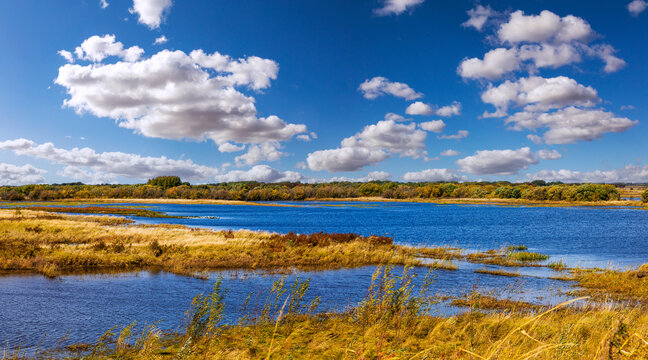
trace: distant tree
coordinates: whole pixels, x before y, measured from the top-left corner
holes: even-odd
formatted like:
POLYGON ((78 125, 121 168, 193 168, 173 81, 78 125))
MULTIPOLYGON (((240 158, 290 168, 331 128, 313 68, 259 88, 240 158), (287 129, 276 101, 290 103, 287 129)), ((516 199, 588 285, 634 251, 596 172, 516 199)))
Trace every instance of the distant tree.
POLYGON ((537 186, 545 186, 547 185, 546 181, 542 180, 533 180, 531 183, 532 185, 537 186))
POLYGON ((164 190, 182 185, 183 184, 181 180, 178 176, 161 176, 148 180, 147 184, 149 185, 161 187, 164 190))
POLYGON ((648 203, 648 189, 644 191, 641 196, 642 202, 647 203, 648 203))

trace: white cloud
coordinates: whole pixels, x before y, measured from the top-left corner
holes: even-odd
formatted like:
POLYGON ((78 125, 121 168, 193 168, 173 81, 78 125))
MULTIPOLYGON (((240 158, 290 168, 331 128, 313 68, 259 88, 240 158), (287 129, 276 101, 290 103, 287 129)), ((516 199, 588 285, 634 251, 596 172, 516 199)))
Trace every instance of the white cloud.
POLYGON ((315 171, 326 170, 330 172, 349 171, 355 171, 369 165, 374 165, 390 157, 390 154, 380 149, 361 148, 349 147, 343 147, 341 148, 316 151, 308 154, 307 163, 310 169, 315 171))
POLYGON ((622 168, 610 170, 597 170, 589 172, 582 172, 563 169, 559 170, 542 170, 536 173, 526 175, 527 179, 532 180, 539 179, 549 181, 559 181, 569 183, 617 183, 621 182, 626 183, 648 183, 648 165, 638 166, 629 164, 622 168))
POLYGON ((417 130, 415 123, 404 124, 396 122, 392 120, 383 120, 375 124, 369 125, 364 128, 362 132, 358 133, 351 137, 346 138, 341 142, 342 148, 357 148, 382 149, 405 156, 410 156, 416 158, 426 155, 425 150, 425 142, 427 135, 424 131, 417 130))
POLYGON ((326 179, 310 179, 306 182, 312 183, 333 182, 358 182, 381 181, 385 181, 390 179, 392 175, 390 173, 383 171, 373 171, 369 172, 367 176, 356 178, 347 177, 343 176, 339 177, 333 177, 326 179))
POLYGON ((505 74, 520 69, 520 60, 516 49, 497 48, 486 53, 483 60, 476 58, 464 59, 458 67, 457 72, 463 78, 477 79, 482 78, 493 80, 500 78, 505 74))
POLYGON ((153 44, 155 45, 159 45, 164 44, 168 42, 168 40, 165 35, 162 35, 155 39, 155 40, 153 44))
POLYGON ((171 0, 133 0, 133 7, 129 11, 133 14, 137 14, 139 17, 138 22, 147 26, 152 29, 159 28, 160 25, 164 20, 170 9, 173 4, 171 0))
POLYGON ((109 2, 108 4, 107 0, 100 0, 100 2, 99 3, 101 8, 104 9, 108 7, 109 6, 109 2))
POLYGON ((241 151, 245 149, 245 145, 242 145, 238 146, 229 142, 226 142, 219 145, 218 148, 219 151, 224 153, 241 151))
POLYGON ((636 17, 641 13, 646 10, 648 6, 648 2, 647 2, 643 0, 632 0, 627 6, 627 8, 631 15, 636 17))
POLYGON ((66 50, 59 50, 57 53, 64 58, 68 63, 72 63, 75 61, 74 56, 72 53, 66 50))
POLYGON ((374 9, 374 13, 379 16, 399 15, 406 11, 411 9, 416 6, 423 3, 426 0, 383 0, 383 8, 374 9))
POLYGON ((557 111, 548 113, 519 112, 506 119, 506 123, 511 125, 511 129, 519 131, 525 129, 530 130, 534 130, 542 128, 550 129, 544 133, 542 138, 546 144, 562 144, 573 143, 579 141, 589 141, 601 138, 603 134, 613 132, 617 133, 625 131, 639 123, 623 117, 617 117, 612 113, 601 110, 587 109, 583 109, 572 107, 568 107, 557 111))
POLYGON ((403 98, 407 100, 411 100, 419 98, 423 96, 423 94, 415 92, 408 84, 397 82, 392 82, 384 77, 374 77, 374 78, 365 80, 358 88, 363 94, 365 98, 373 100, 382 95, 391 95, 397 97, 403 98))
POLYGON ((445 129, 446 125, 443 120, 432 120, 434 121, 423 122, 419 124, 419 127, 424 130, 437 133, 441 132, 445 129))
POLYGON ((538 150, 537 154, 541 159, 546 160, 553 160, 560 159, 563 157, 562 156, 558 151, 554 150, 544 150, 538 150))
POLYGON ((393 154, 398 154, 402 157, 407 156, 415 158, 426 157, 425 144, 427 132, 416 129, 416 123, 398 123, 393 120, 382 120, 376 124, 368 125, 361 132, 342 140, 340 148, 316 151, 308 154, 307 161, 309 168, 314 171, 325 170, 330 172, 347 171, 355 171, 369 165, 374 165, 389 158, 393 154))
POLYGON ((242 170, 234 170, 222 175, 215 176, 218 182, 229 182, 252 181, 272 183, 279 182, 297 182, 302 180, 305 178, 300 173, 292 171, 287 171, 283 172, 266 165, 257 165, 246 171, 242 170))
POLYGON ((35 167, 29 164, 20 166, 4 163, 0 163, 0 185, 18 185, 42 183, 46 180, 42 176, 46 171, 35 167))
POLYGON ((457 160, 457 164, 461 167, 462 171, 477 175, 511 175, 517 173, 522 169, 526 169, 530 165, 539 163, 538 157, 531 151, 529 147, 524 147, 516 150, 484 150, 478 151, 473 155, 457 160))
POLYGON ((416 101, 408 106, 406 109, 406 114, 411 115, 430 115, 434 114, 434 111, 431 106, 422 102, 418 101, 416 101))
POLYGON ((467 27, 473 27, 480 32, 488 20, 497 14, 489 5, 485 7, 481 5, 477 5, 475 8, 467 11, 469 18, 466 22, 462 23, 462 26, 467 27))
POLYGON ((454 101, 451 105, 443 106, 436 110, 436 114, 440 116, 447 117, 455 115, 460 115, 461 113, 461 109, 462 107, 460 102, 454 101))
POLYGON ((435 114, 440 116, 447 117, 461 114, 461 103, 455 101, 450 105, 445 106, 441 107, 434 106, 417 101, 408 106, 405 112, 409 115, 431 115, 435 114))
POLYGON ((461 152, 456 151, 452 149, 448 149, 440 153, 441 156, 455 156, 459 154, 461 152))
POLYGON ((254 165, 264 161, 275 161, 286 155, 286 154, 278 150, 279 144, 276 142, 269 142, 259 145, 253 145, 249 146, 247 153, 236 157, 235 162, 237 166, 254 165))
POLYGON ((390 112, 390 113, 385 114, 384 120, 391 120, 396 121, 398 122, 407 120, 407 119, 400 115, 393 113, 390 112))
POLYGON ((538 15, 525 15, 523 11, 519 10, 512 13, 508 22, 501 25, 497 33, 500 41, 514 44, 522 42, 530 42, 561 43, 576 41, 586 41, 593 36, 594 33, 589 24, 581 18, 570 15, 563 17, 557 15, 550 11, 544 10, 538 15))
POLYGON ((581 18, 570 15, 562 17, 546 10, 537 15, 526 15, 521 11, 514 11, 506 23, 502 23, 495 35, 503 45, 508 47, 502 47, 490 50, 484 55, 483 60, 478 58, 467 58, 463 60, 457 69, 457 73, 465 79, 479 79, 496 80, 509 73, 521 70, 526 70, 530 73, 535 73, 537 69, 546 67, 555 68, 569 64, 581 62, 583 55, 602 59, 605 63, 604 72, 611 72, 617 71, 626 65, 624 61, 613 54, 617 51, 613 47, 607 44, 587 45, 596 35, 589 24, 581 18))
POLYGON ((307 134, 300 134, 302 135, 298 135, 297 134, 296 139, 303 141, 307 141, 305 142, 311 141, 311 137, 307 134))
POLYGON ((234 59, 216 52, 207 55, 201 50, 197 50, 188 55, 181 51, 162 50, 149 58, 135 62, 119 62, 111 64, 73 65, 69 64, 60 67, 56 83, 66 88, 69 98, 64 101, 64 105, 74 109, 79 113, 88 112, 96 116, 114 119, 120 127, 134 130, 144 136, 171 139, 211 139, 219 145, 226 142, 251 143, 261 143, 287 140, 298 134, 308 132, 305 125, 288 123, 276 116, 258 117, 254 98, 239 91, 237 87, 244 86, 256 90, 267 88, 271 80, 276 78, 278 66, 274 61, 253 56, 242 59, 234 59))
POLYGON ((451 181, 467 181, 468 179, 466 176, 457 174, 455 170, 449 169, 427 169, 422 171, 414 172, 408 172, 403 175, 403 180, 410 182, 433 182, 442 181, 446 182, 451 181))
POLYGON ((614 55, 618 51, 610 45, 604 44, 596 45, 591 47, 587 47, 585 50, 592 56, 596 56, 600 58, 604 61, 605 65, 603 70, 608 73, 615 72, 626 66, 626 62, 614 55))
POLYGON ((367 181, 374 181, 378 180, 379 181, 385 181, 390 179, 392 175, 388 172, 382 171, 373 171, 368 173, 367 178, 366 176, 367 181))
POLYGON ((0 142, 0 150, 9 150, 18 155, 28 156, 47 160, 51 162, 71 166, 63 173, 70 174, 83 174, 84 178, 95 176, 102 178, 101 182, 119 176, 136 179, 146 179, 163 175, 176 175, 188 180, 203 180, 210 179, 219 172, 216 168, 198 165, 189 160, 176 160, 163 157, 147 157, 135 154, 119 152, 108 152, 98 153, 87 147, 68 150, 55 147, 52 143, 37 144, 31 140, 23 139, 16 139, 0 142))
POLYGON ((83 41, 82 44, 75 49, 75 53, 78 59, 83 60, 87 60, 95 62, 100 62, 110 56, 116 56, 128 62, 132 62, 137 61, 144 52, 144 50, 136 45, 129 48, 124 48, 123 43, 115 41, 115 35, 107 34, 103 36, 99 36, 95 35, 83 41))
POLYGON ((443 135, 437 137, 441 139, 459 140, 465 138, 469 135, 469 132, 466 130, 460 130, 456 133, 458 134, 450 135, 443 135))
POLYGON ((547 78, 534 76, 526 78, 521 78, 515 81, 507 81, 495 87, 491 86, 481 95, 482 101, 493 105, 497 108, 497 112, 484 115, 489 116, 505 116, 509 106, 524 107, 524 111, 544 111, 557 108, 561 108, 570 105, 591 107, 600 102, 597 91, 591 87, 586 87, 567 77, 562 76, 547 78))
POLYGON ((66 166, 63 170, 58 172, 58 174, 64 177, 73 179, 89 184, 103 184, 110 183, 114 179, 114 175, 94 170, 81 168, 76 166, 66 166))

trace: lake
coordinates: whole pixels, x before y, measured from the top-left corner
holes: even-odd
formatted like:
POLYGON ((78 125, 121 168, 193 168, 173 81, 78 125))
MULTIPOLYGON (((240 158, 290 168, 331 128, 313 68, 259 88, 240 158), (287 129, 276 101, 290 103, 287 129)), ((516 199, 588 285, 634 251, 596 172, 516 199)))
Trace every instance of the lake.
MULTIPOLYGON (((399 244, 436 246, 441 245, 459 246, 471 250, 485 250, 510 245, 527 245, 529 250, 551 255, 550 261, 564 260, 569 266, 634 266, 648 262, 648 212, 634 208, 497 206, 483 205, 443 205, 416 203, 305 202, 301 203, 275 203, 287 206, 155 204, 150 209, 189 218, 133 218, 141 223, 170 223, 217 229, 244 229, 280 232, 348 232, 391 236, 399 244)), ((209 291, 218 277, 222 277, 226 289, 226 320, 232 324, 240 317, 245 299, 251 292, 263 293, 282 275, 259 272, 223 271, 210 273, 208 281, 161 272, 144 272, 107 275, 72 275, 50 280, 38 275, 0 276, 0 348, 35 348, 45 336, 42 347, 52 347, 63 337, 68 336, 62 344, 96 341, 101 334, 115 325, 127 325, 136 319, 140 325, 159 321, 159 326, 167 331, 180 329, 192 298, 200 293, 209 291)), ((554 272, 545 268, 522 268, 521 273, 530 277, 514 278, 476 274, 473 269, 497 267, 460 262, 458 271, 435 270, 435 281, 429 291, 430 295, 457 295, 470 292, 475 287, 501 296, 541 303, 556 303, 565 299, 564 291, 571 289, 571 283, 546 279, 554 272)), ((375 267, 290 273, 287 280, 311 278, 311 287, 306 297, 307 302, 320 296, 320 311, 338 310, 357 305, 365 295, 375 267)), ((442 315, 452 314, 462 310, 440 304, 432 309, 442 315)), ((415 268, 419 282, 428 270, 415 268)))

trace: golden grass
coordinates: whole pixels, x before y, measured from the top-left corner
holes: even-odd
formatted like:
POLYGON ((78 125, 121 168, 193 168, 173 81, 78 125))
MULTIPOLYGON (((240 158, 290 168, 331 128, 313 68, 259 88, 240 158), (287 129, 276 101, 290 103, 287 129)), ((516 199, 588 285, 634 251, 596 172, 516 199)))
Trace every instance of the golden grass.
POLYGON ((479 269, 474 270, 475 273, 499 276, 514 277, 518 277, 521 275, 518 273, 511 272, 500 270, 479 269))
POLYGON ((473 292, 462 297, 453 299, 450 303, 451 305, 459 307, 467 307, 473 310, 507 310, 511 311, 530 310, 536 310, 541 308, 541 306, 527 302, 508 299, 501 299, 491 295, 483 294, 479 292, 473 292))
POLYGON ((190 228, 176 225, 148 225, 142 226, 126 225, 131 221, 121 218, 95 217, 51 214, 25 210, 16 211, 0 210, 0 272, 32 271, 52 276, 67 272, 79 272, 132 270, 148 268, 159 268, 176 273, 187 274, 213 269, 237 268, 254 269, 285 268, 338 268, 390 263, 403 264, 416 261, 411 255, 392 244, 391 239, 381 242, 379 237, 356 237, 337 239, 334 234, 324 234, 320 237, 333 240, 314 243, 293 242, 291 236, 247 231, 216 231, 190 228))
MULTIPOLYGON (((474 311, 451 317, 433 316, 425 309, 426 299, 422 292, 416 293, 406 269, 403 276, 393 276, 387 271, 375 273, 366 299, 356 307, 341 313, 314 314, 300 302, 309 285, 296 281, 287 294, 281 291, 283 284, 273 286, 265 315, 250 321, 228 326, 220 324, 222 297, 217 292, 197 296, 188 315, 187 331, 165 337, 151 329, 146 330, 134 346, 123 346, 123 339, 133 335, 127 325, 120 333, 102 337, 86 359, 295 359, 480 359, 494 360, 525 359, 546 360, 565 359, 569 360, 644 359, 648 357, 648 312, 645 307, 602 307, 586 302, 587 298, 574 299, 545 310, 518 302, 505 303, 482 295, 474 296, 468 301, 474 311), (489 303, 497 310, 482 313, 489 303)), ((213 289, 220 288, 218 281, 213 289)))
POLYGON ((637 269, 624 271, 604 270, 589 270, 577 269, 573 271, 574 278, 587 294, 597 298, 606 297, 610 297, 616 300, 630 300, 648 303, 648 264, 645 264, 637 269))

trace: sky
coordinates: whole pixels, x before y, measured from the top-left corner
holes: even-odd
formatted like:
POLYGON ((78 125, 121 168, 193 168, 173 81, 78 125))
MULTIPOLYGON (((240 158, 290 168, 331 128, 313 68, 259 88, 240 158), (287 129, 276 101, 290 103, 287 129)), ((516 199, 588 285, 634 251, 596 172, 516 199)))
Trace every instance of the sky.
POLYGON ((648 182, 648 130, 646 126, 648 87, 648 2, 641 0, 568 1, 380 0, 277 1, 251 0, 86 0, 62 1, 25 0, 0 2, 0 173, 0 185, 73 182, 96 183, 140 183, 158 175, 177 175, 193 184, 237 181, 304 182, 389 180, 398 181, 528 181, 536 179, 569 182, 648 182))

